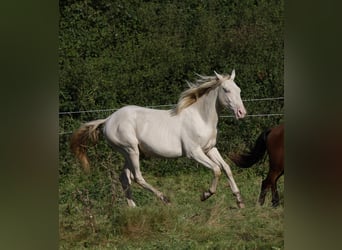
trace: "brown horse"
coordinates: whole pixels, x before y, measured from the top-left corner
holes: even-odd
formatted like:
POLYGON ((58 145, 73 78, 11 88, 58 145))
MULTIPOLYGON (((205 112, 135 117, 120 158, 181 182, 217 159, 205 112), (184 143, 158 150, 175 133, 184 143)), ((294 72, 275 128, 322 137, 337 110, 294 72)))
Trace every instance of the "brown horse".
POLYGON ((249 151, 239 155, 234 155, 229 158, 238 166, 242 168, 248 168, 258 162, 262 160, 264 156, 266 151, 267 151, 269 158, 269 171, 266 179, 262 181, 261 192, 259 197, 259 201, 260 205, 264 205, 265 197, 269 188, 271 188, 272 192, 272 206, 275 207, 279 205, 279 195, 277 189, 277 181, 284 173, 284 125, 282 124, 275 127, 266 130, 261 133, 257 139, 253 149, 249 150, 249 151))

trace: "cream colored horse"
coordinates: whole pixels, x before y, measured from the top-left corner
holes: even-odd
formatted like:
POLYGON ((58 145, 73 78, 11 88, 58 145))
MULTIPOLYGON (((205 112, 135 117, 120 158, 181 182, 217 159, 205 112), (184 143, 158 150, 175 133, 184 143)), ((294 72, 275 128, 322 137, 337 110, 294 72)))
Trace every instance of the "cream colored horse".
POLYGON ((132 180, 153 193, 165 203, 169 203, 168 199, 158 190, 146 182, 140 170, 139 159, 140 153, 151 156, 173 158, 185 156, 195 160, 213 171, 214 177, 208 190, 202 194, 201 200, 205 200, 216 192, 219 178, 223 168, 233 193, 236 197, 239 208, 244 206, 239 190, 235 182, 229 165, 224 161, 216 147, 217 128, 219 113, 224 106, 233 111, 237 119, 242 118, 247 114, 240 95, 241 89, 234 83, 235 73, 234 69, 231 75, 223 76, 215 72, 215 76, 200 76, 195 84, 189 84, 190 88, 183 92, 175 109, 169 110, 158 110, 135 106, 128 106, 121 108, 105 119, 97 120, 86 123, 74 132, 71 141, 71 148, 81 163, 85 171, 89 172, 89 163, 86 153, 88 139, 95 143, 98 138, 98 127, 103 124, 103 132, 106 139, 113 148, 122 153, 125 159, 125 164, 120 179, 129 206, 135 207, 130 187, 132 180))

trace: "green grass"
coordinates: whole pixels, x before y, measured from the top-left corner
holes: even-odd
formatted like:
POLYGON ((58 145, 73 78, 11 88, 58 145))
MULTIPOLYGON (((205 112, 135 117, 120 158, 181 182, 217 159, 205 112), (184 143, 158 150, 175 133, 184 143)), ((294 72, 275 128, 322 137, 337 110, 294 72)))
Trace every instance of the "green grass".
MULTIPOLYGON (((207 189, 212 177, 212 173, 204 168, 192 166, 185 170, 176 169, 173 174, 167 173, 159 175, 152 165, 147 165, 143 171, 146 180, 160 190, 171 199, 172 205, 166 206, 150 193, 137 185, 133 184, 133 195, 138 206, 137 208, 128 208, 117 178, 113 177, 103 163, 88 176, 84 175, 78 168, 77 164, 64 162, 62 168, 69 164, 71 170, 60 177, 60 202, 59 206, 60 234, 60 249, 216 249, 284 249, 284 230, 283 177, 279 182, 279 190, 282 202, 278 208, 272 208, 269 194, 263 207, 257 205, 262 176, 258 173, 267 171, 266 167, 257 167, 245 170, 233 168, 234 176, 246 203, 246 209, 238 209, 233 195, 228 185, 226 177, 222 174, 217 193, 205 202, 200 202, 200 194, 207 189)), ((159 164, 172 164, 172 161, 160 161, 159 164)))

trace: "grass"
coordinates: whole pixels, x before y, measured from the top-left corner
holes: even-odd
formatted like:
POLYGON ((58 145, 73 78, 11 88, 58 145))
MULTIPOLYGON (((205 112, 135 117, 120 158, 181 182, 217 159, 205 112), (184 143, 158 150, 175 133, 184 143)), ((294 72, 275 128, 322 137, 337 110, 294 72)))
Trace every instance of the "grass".
MULTIPOLYGON (((254 168, 243 170, 233 168, 235 179, 245 200, 246 209, 238 209, 235 200, 227 183, 226 177, 222 175, 217 192, 214 196, 204 202, 199 201, 201 193, 208 188, 212 175, 209 171, 203 168, 192 167, 184 171, 176 170, 173 174, 167 173, 160 175, 149 165, 143 172, 146 180, 160 190, 171 199, 172 205, 166 206, 150 193, 133 184, 133 195, 138 207, 134 208, 128 208, 117 178, 113 178, 113 172, 106 168, 104 162, 88 176, 84 175, 74 163, 63 162, 61 167, 72 164, 68 174, 63 174, 60 179, 60 202, 59 206, 60 240, 60 249, 210 249, 284 249, 284 230, 283 177, 279 182, 279 189, 281 197, 281 205, 277 208, 271 208, 270 195, 268 195, 264 206, 260 207, 257 203, 262 177, 258 174, 261 169, 254 168)), ((161 161, 162 164, 172 164, 172 161, 161 161)), ((264 167, 265 173, 268 168, 264 167)))

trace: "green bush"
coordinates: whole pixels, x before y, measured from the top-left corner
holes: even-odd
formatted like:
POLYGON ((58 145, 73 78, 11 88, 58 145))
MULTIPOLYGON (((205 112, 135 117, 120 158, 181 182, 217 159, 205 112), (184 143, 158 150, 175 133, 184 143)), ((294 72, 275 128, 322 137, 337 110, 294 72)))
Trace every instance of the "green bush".
MULTIPOLYGON (((195 72, 206 75, 212 75, 214 70, 229 74, 234 67, 237 73, 236 81, 241 86, 243 99, 283 96, 284 86, 283 82, 284 48, 283 35, 283 1, 224 1, 220 0, 208 1, 93 1, 86 1, 60 1, 59 63, 60 69, 60 112, 73 111, 115 109, 130 104, 145 106, 156 105, 175 104, 181 92, 187 88, 184 80, 195 80, 195 72)), ((265 128, 283 121, 283 116, 250 117, 238 122, 230 118, 222 118, 219 124, 220 135, 219 144, 223 151, 242 149, 252 144, 257 135, 265 128)), ((71 132, 83 122, 108 116, 111 112, 95 112, 60 116, 60 133, 71 132)), ((249 114, 284 113, 284 100, 245 102, 249 114)), ((67 149, 65 139, 61 139, 61 156, 67 149)))

